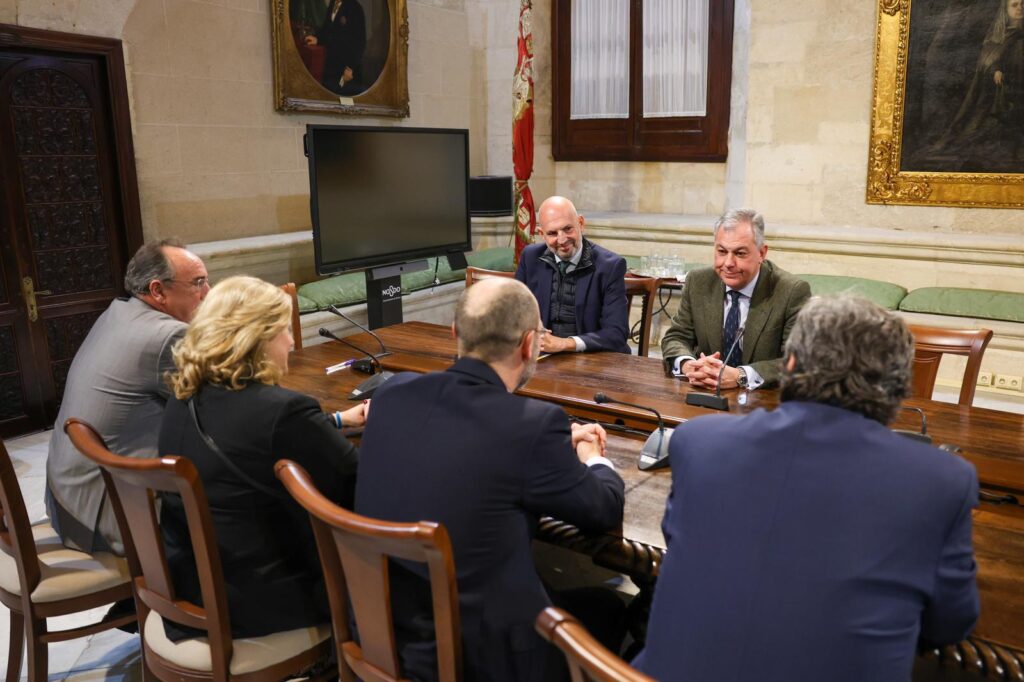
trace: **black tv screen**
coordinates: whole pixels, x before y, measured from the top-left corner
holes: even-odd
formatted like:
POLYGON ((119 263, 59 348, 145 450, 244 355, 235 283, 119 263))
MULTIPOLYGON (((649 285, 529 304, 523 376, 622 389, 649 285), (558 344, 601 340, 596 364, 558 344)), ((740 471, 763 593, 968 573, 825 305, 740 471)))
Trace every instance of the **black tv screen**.
POLYGON ((471 247, 468 188, 468 131, 459 129, 430 129, 309 125, 306 140, 311 190, 311 212, 317 272, 325 274, 409 261, 447 253, 468 251, 471 247))

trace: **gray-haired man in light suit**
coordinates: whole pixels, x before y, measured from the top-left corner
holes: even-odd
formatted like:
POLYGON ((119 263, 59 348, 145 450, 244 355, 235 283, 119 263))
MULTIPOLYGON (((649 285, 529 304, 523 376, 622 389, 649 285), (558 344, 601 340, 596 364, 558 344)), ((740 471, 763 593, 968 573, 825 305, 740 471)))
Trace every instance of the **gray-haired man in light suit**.
POLYGON ((130 297, 115 299, 95 323, 72 361, 48 453, 46 503, 52 525, 66 546, 88 552, 109 551, 123 555, 123 545, 98 466, 76 451, 61 427, 70 416, 82 419, 95 427, 113 453, 133 457, 155 457, 161 415, 170 392, 163 375, 174 367, 171 349, 184 334, 194 311, 209 290, 208 273, 201 259, 174 238, 146 243, 132 258, 126 270, 125 287, 130 297))

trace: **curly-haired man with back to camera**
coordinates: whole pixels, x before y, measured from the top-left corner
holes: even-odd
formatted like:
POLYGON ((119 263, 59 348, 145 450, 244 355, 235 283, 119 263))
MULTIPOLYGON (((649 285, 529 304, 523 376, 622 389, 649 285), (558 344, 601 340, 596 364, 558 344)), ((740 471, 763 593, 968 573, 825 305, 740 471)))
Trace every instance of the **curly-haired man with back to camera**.
POLYGON ((784 348, 780 407, 772 411, 760 409, 743 416, 711 416, 686 422, 675 430, 670 446, 673 486, 663 523, 668 552, 658 580, 645 649, 635 664, 656 679, 671 679, 679 669, 694 679, 781 681, 909 681, 917 646, 955 643, 969 634, 980 612, 971 535, 971 511, 979 499, 975 468, 959 457, 894 433, 887 426, 909 392, 914 346, 910 332, 900 317, 860 298, 813 298, 799 313, 784 348))

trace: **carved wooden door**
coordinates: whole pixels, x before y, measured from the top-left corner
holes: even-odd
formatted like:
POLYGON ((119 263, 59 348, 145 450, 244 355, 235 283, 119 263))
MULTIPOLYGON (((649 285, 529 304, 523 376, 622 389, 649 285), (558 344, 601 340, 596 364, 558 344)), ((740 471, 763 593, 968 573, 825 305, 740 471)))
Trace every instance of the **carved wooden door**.
POLYGON ((123 273, 129 249, 139 241, 138 205, 126 206, 123 183, 129 181, 128 196, 136 196, 133 160, 128 172, 123 168, 124 136, 130 128, 115 125, 116 91, 124 91, 122 63, 120 88, 111 83, 111 49, 94 50, 97 41, 109 49, 116 42, 116 61, 120 59, 120 42, 0 26, 0 250, 0 436, 5 437, 50 426, 56 416, 71 360, 97 317, 123 289, 123 273))

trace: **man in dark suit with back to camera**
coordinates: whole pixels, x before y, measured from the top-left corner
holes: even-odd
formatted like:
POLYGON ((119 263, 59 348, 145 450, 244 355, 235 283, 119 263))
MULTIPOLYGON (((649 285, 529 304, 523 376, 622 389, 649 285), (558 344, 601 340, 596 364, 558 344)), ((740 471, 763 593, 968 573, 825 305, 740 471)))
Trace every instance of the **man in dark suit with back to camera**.
POLYGON ((172 346, 183 337, 193 313, 209 290, 208 274, 202 260, 173 238, 144 244, 127 265, 124 282, 128 297, 115 299, 94 324, 72 361, 58 417, 50 442, 47 463, 46 506, 52 525, 65 545, 85 552, 110 551, 123 555, 123 545, 98 466, 77 451, 61 428, 68 417, 82 418, 96 428, 112 452, 129 457, 155 457, 163 409, 171 393, 163 375, 174 369, 172 346))
POLYGON ((771 412, 760 409, 741 417, 716 414, 677 426, 670 444, 672 489, 662 525, 668 551, 658 579, 645 649, 634 664, 657 679, 673 679, 682 670, 693 680, 808 682, 909 682, 918 645, 941 646, 963 640, 980 614, 970 515, 979 498, 975 468, 959 457, 886 429, 909 392, 914 343, 902 319, 861 298, 813 298, 799 314, 786 344, 780 407, 771 412))
POLYGON ((693 271, 687 275, 678 311, 662 340, 662 354, 669 369, 698 386, 715 389, 720 372, 722 388, 757 388, 778 383, 783 345, 801 306, 810 296, 810 286, 766 260, 768 247, 764 240, 764 218, 752 209, 735 209, 727 212, 716 221, 714 228, 714 266, 693 271), (743 333, 724 370, 723 364, 741 329, 743 333))
MULTIPOLYGON (((535 299, 524 285, 510 278, 485 279, 465 290, 457 306, 454 327, 460 359, 446 371, 423 375, 399 374, 377 392, 362 441, 355 509, 358 513, 385 520, 403 522, 429 520, 444 524, 452 541, 459 596, 465 680, 543 680, 563 657, 534 632, 534 619, 551 602, 532 561, 531 541, 538 517, 548 514, 592 532, 608 531, 621 526, 625 485, 603 453, 605 433, 598 425, 571 425, 561 407, 512 394, 533 375, 543 332, 535 299)), ((392 565, 392 601, 404 676, 429 681, 437 677, 436 648, 425 565, 392 565)))
POLYGON ((549 331, 541 340, 541 351, 545 353, 597 351, 631 352, 627 344, 629 310, 625 290, 626 263, 624 258, 587 240, 584 236, 584 218, 578 214, 572 202, 563 197, 553 196, 543 202, 539 210, 540 230, 545 243, 527 246, 522 252, 515 277, 529 287, 539 304, 542 322, 549 331))

